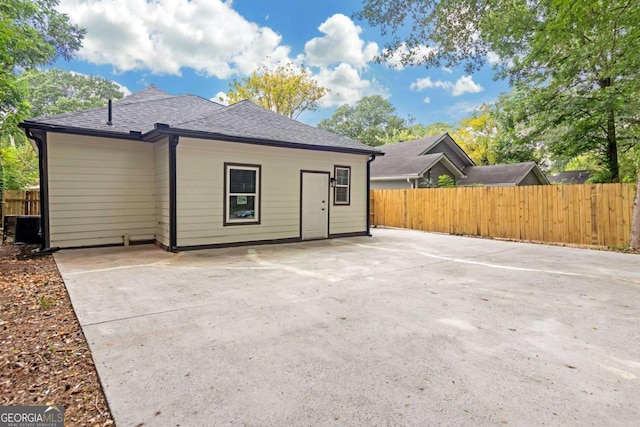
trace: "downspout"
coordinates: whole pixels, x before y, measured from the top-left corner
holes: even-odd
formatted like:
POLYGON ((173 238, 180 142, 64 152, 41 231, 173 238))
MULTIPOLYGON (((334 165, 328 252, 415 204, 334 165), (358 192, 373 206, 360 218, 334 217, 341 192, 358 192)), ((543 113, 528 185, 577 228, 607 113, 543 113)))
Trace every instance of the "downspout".
POLYGON ((30 129, 25 128, 25 133, 28 138, 34 141, 38 149, 39 186, 40 199, 41 233, 42 231, 40 250, 42 252, 49 250, 50 242, 49 226, 48 185, 47 145, 45 139, 39 137, 32 133, 30 129))
POLYGON ((367 161, 366 186, 367 201, 366 218, 366 222, 367 226, 366 229, 367 235, 371 237, 372 235, 370 231, 371 225, 370 211, 371 207, 370 194, 370 166, 371 162, 375 160, 376 156, 372 154, 367 161))
POLYGON ((406 178, 406 180, 410 187, 408 187, 412 189, 414 188, 414 184, 412 183, 410 178, 406 178))
POLYGON ((179 140, 178 135, 170 135, 169 138, 169 217, 169 252, 177 252, 177 186, 176 155, 176 151, 179 140))

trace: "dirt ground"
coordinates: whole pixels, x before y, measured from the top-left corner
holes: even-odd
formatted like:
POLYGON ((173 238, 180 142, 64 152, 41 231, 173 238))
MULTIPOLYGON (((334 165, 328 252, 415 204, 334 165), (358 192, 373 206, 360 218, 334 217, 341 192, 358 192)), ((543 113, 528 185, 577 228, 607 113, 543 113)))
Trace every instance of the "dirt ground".
POLYGON ((63 405, 65 409, 65 426, 114 426, 87 343, 72 307, 68 294, 51 255, 33 255, 33 246, 15 246, 11 244, 0 245, 0 405, 63 405))

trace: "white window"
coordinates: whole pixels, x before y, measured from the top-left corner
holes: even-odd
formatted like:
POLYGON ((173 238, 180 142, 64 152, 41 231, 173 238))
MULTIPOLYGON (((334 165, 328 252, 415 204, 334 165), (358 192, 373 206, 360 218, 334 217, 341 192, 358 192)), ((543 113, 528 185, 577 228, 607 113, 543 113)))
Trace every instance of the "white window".
POLYGON ((351 168, 348 166, 335 166, 334 171, 335 178, 334 199, 334 205, 350 205, 350 176, 351 168))
POLYGON ((256 224, 260 224, 260 185, 261 169, 260 165, 253 165, 225 163, 225 225, 256 224))

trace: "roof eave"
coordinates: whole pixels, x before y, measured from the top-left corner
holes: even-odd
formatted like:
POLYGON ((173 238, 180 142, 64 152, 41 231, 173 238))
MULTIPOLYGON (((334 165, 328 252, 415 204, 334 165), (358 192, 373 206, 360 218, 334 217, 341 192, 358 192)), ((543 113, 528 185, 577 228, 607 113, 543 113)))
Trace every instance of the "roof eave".
POLYGON ((373 181, 382 181, 399 180, 414 179, 421 178, 421 175, 416 174, 413 174, 409 175, 405 175, 387 176, 383 176, 373 177, 369 178, 373 181))
POLYGON ((543 184, 549 185, 550 183, 549 181, 539 168, 535 162, 531 166, 518 180, 515 185, 520 185, 520 184, 526 177, 529 173, 533 171, 534 174, 540 181, 543 184))
POLYGON ((23 129, 35 129, 50 132, 70 134, 86 136, 103 137, 120 139, 135 140, 139 141, 143 140, 141 132, 135 131, 124 132, 82 128, 41 123, 26 120, 18 124, 19 127, 23 129))
POLYGON ((427 171, 435 166, 439 162, 445 163, 445 167, 451 172, 453 172, 457 179, 465 178, 465 175, 444 153, 443 152, 440 156, 423 169, 419 174, 421 178, 427 171))
POLYGON ((155 126, 157 128, 147 133, 142 136, 143 140, 157 139, 159 135, 172 135, 202 139, 218 140, 222 141, 243 143, 275 147, 300 149, 307 150, 337 152, 381 156, 385 154, 378 150, 360 149, 345 147, 339 147, 304 144, 259 138, 253 138, 222 134, 218 133, 177 128, 161 126, 155 126))

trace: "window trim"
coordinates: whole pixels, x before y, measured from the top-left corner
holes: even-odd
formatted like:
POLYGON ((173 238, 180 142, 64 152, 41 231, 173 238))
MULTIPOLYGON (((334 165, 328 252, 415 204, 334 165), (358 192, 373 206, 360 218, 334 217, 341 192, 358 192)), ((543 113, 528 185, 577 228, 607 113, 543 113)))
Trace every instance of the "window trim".
POLYGON ((350 206, 351 198, 351 185, 352 179, 351 166, 338 165, 334 165, 334 172, 335 186, 333 189, 333 202, 334 206, 350 206), (338 185, 338 175, 337 173, 338 169, 343 169, 348 171, 348 185, 338 185), (338 187, 347 188, 347 201, 345 202, 337 200, 337 192, 336 190, 338 187))
POLYGON ((226 226, 249 225, 256 225, 261 223, 261 187, 262 183, 261 172, 261 165, 253 164, 236 163, 224 162, 224 169, 223 210, 223 225, 226 226), (255 215, 255 219, 231 219, 229 210, 229 199, 230 195, 229 188, 230 183, 229 176, 232 169, 256 170, 256 192, 255 194, 256 200, 254 204, 255 215))

